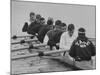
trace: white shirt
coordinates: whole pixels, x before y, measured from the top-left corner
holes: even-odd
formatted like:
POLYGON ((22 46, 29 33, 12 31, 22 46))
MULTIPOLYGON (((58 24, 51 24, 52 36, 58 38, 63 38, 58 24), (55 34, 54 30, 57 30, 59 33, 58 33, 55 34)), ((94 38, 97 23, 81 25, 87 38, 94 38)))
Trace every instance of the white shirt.
MULTIPOLYGON (((45 43, 46 45, 49 40, 49 38, 47 34, 46 34, 43 41, 44 45, 45 43)), ((49 30, 47 33, 51 32, 53 30, 49 30)))
POLYGON ((74 32, 71 38, 68 33, 69 32, 65 32, 61 35, 60 44, 61 45, 59 45, 61 49, 64 49, 69 50, 73 42, 76 38, 75 34, 74 32))
POLYGON ((43 41, 44 44, 48 44, 47 43, 49 39, 49 38, 46 34, 43 41))

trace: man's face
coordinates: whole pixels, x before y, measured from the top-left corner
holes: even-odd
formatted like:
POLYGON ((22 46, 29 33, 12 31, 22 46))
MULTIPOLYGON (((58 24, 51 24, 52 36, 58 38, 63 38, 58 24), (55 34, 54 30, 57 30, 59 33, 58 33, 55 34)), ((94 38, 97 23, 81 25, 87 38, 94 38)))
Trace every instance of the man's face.
POLYGON ((54 26, 52 24, 50 27, 50 30, 54 29, 54 26))
POLYGON ((41 24, 45 24, 45 20, 43 20, 42 19, 41 24))
POLYGON ((35 15, 31 15, 30 18, 31 21, 35 21, 35 15))
POLYGON ((65 32, 67 30, 67 26, 62 27, 62 30, 65 32))
POLYGON ((70 36, 72 36, 74 32, 74 30, 73 30, 69 32, 70 34, 70 36))
POLYGON ((36 19, 37 24, 38 23, 41 23, 40 19, 36 19))

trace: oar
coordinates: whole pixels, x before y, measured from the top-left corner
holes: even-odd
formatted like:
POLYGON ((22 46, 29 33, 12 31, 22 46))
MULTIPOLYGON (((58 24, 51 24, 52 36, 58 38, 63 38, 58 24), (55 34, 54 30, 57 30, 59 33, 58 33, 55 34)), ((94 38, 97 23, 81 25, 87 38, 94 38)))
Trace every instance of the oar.
POLYGON ((35 36, 31 35, 33 36, 29 35, 23 36, 18 36, 14 35, 11 39, 15 39, 14 40, 18 38, 22 38, 29 37, 32 39, 36 36, 34 35, 35 36))
POLYGON ((24 50, 29 49, 29 47, 23 47, 25 48, 14 49, 10 51, 12 52, 20 51, 24 50))
POLYGON ((35 49, 39 47, 43 47, 48 45, 45 44, 38 44, 34 45, 30 45, 29 47, 27 47, 16 49, 11 50, 11 52, 19 51, 29 49, 35 49))
POLYGON ((10 58, 12 59, 10 60, 15 60, 27 58, 32 57, 39 56, 43 56, 51 54, 60 53, 68 51, 67 52, 69 51, 67 50, 56 50, 54 51, 40 51, 36 53, 27 55, 19 56, 10 58))
MULTIPOLYGON (((66 56, 64 57, 52 57, 50 56, 51 59, 58 60, 61 62, 65 62, 63 63, 71 65, 73 66, 77 68, 77 69, 84 70, 92 70, 93 69, 91 65, 85 64, 85 65, 77 63, 74 62, 76 61, 71 60, 67 57, 66 56), (73 64, 74 63, 76 64, 73 64)), ((46 52, 41 51, 33 54, 20 56, 16 57, 12 57, 11 60, 15 60, 28 58, 31 57, 39 56, 42 57, 40 56, 44 57, 43 56, 52 54, 65 52, 69 52, 69 50, 56 50, 54 51, 44 51, 46 52)), ((47 58, 48 58, 48 57, 47 56, 47 58)))
POLYGON ((11 43, 12 45, 17 44, 21 44, 31 42, 37 42, 39 40, 22 40, 18 42, 15 42, 11 43))

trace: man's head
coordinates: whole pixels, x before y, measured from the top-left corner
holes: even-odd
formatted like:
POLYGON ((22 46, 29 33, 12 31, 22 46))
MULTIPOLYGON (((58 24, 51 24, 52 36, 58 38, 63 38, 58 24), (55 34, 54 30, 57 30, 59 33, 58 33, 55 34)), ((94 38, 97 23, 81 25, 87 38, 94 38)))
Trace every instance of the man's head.
POLYGON ((50 30, 54 29, 54 24, 53 26, 54 21, 53 18, 49 17, 47 21, 47 25, 49 25, 50 29, 50 30))
POLYGON ((47 23, 47 25, 53 25, 54 20, 53 22, 53 20, 54 19, 49 17, 47 23))
POLYGON ((78 31, 78 36, 80 37, 84 37, 85 35, 85 29, 83 28, 79 28, 78 31))
POLYGON ((45 18, 41 17, 40 20, 40 22, 42 25, 45 24, 45 18))
POLYGON ((52 17, 48 17, 48 20, 52 20, 54 23, 54 21, 52 17))
POLYGON ((41 19, 41 15, 39 14, 37 14, 36 17, 36 19, 41 19))
POLYGON ((37 23, 40 23, 41 16, 42 15, 38 14, 37 13, 36 18, 37 23))
POLYGON ((65 31, 67 30, 67 26, 66 23, 62 23, 61 26, 62 26, 62 30, 65 31))
POLYGON ((72 36, 74 32, 75 29, 74 24, 69 24, 68 27, 68 31, 70 36, 72 36))
POLYGON ((55 25, 55 29, 61 29, 62 28, 61 24, 62 24, 61 20, 56 20, 55 25))
POLYGON ((61 22, 62 24, 61 20, 56 20, 55 23, 56 26, 61 26, 61 22))
POLYGON ((29 14, 30 18, 30 20, 31 22, 35 21, 35 17, 36 19, 35 14, 34 12, 30 12, 30 16, 29 14))

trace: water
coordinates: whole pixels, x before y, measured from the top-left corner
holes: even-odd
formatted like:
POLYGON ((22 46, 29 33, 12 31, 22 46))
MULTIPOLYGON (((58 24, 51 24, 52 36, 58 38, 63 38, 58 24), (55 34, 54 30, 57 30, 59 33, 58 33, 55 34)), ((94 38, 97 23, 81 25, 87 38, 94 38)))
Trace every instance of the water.
POLYGON ((37 57, 31 57, 33 58, 24 59, 13 61, 12 62, 12 74, 18 74, 22 73, 20 74, 25 73, 35 73, 48 72, 62 71, 67 71, 72 69, 70 68, 66 68, 63 64, 62 66, 59 62, 49 59, 45 59, 37 57))
MULTIPOLYGON (((36 56, 37 57, 32 57, 24 59, 12 60, 11 63, 11 73, 13 74, 17 74, 30 73, 34 73, 49 72, 62 71, 66 71, 71 70, 71 68, 67 68, 63 65, 60 65, 62 64, 57 61, 53 61, 55 60, 43 58, 36 56)), ((28 55, 30 54, 27 49, 25 50, 12 52, 11 55, 11 57, 15 57, 19 56, 28 55)), ((22 45, 18 44, 16 45, 12 45, 12 49, 16 49, 26 47, 27 44, 25 45, 26 44, 22 45)), ((12 40, 13 42, 21 40, 22 39, 17 39, 19 40, 12 40)), ((33 53, 36 53, 37 51, 38 50, 33 50, 33 53)), ((43 48, 40 49, 45 50, 43 48)))

